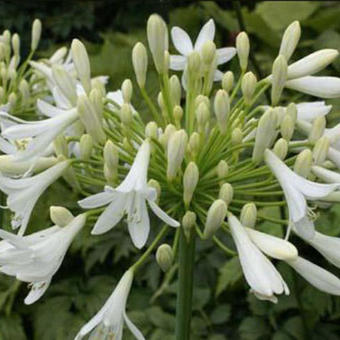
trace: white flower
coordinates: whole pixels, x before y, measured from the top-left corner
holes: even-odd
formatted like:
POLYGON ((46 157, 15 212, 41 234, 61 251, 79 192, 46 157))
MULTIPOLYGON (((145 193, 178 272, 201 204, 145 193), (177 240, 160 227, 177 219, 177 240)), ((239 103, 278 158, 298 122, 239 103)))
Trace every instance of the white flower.
POLYGON ((108 206, 100 216, 95 225, 92 234, 101 234, 113 228, 121 219, 126 212, 127 218, 129 232, 134 245, 139 248, 143 247, 147 240, 149 234, 150 224, 146 200, 154 213, 167 224, 174 227, 178 227, 179 223, 162 211, 155 202, 156 198, 156 190, 147 185, 147 174, 150 156, 150 143, 146 139, 140 147, 129 172, 122 183, 116 189, 106 186, 104 192, 90 196, 78 202, 82 208, 94 208, 109 204, 108 206))
POLYGON ((318 101, 314 102, 306 102, 300 103, 296 105, 297 111, 297 119, 306 121, 311 122, 317 118, 322 116, 326 116, 331 110, 332 109, 332 105, 325 105, 325 101, 318 101))
POLYGON ((137 340, 145 340, 143 335, 127 316, 126 311, 126 304, 133 280, 133 271, 128 269, 122 277, 115 289, 102 308, 88 323, 83 326, 75 338, 75 340, 80 340, 90 332, 90 339, 107 339, 122 340, 124 323, 125 322, 127 326, 137 340))
MULTIPOLYGON (((42 156, 46 151, 46 150, 56 137, 71 125, 79 118, 76 109, 69 110, 65 110, 58 109, 50 105, 50 109, 48 111, 52 117, 41 121, 25 121, 3 113, 0 114, 0 118, 3 122, 8 120, 17 122, 17 124, 9 126, 2 131, 2 136, 7 139, 12 140, 21 140, 26 139, 27 144, 23 150, 17 150, 14 156, 19 160, 26 160, 35 157, 42 156)), ((47 109, 47 102, 45 107, 47 109)))
POLYGON ((25 300, 25 304, 31 304, 38 300, 44 293, 47 289, 53 276, 59 268, 70 245, 76 235, 85 224, 86 220, 86 214, 81 214, 71 220, 69 224, 64 227, 54 226, 40 232, 35 233, 31 235, 22 237, 0 230, 0 237, 6 240, 3 247, 0 246, 0 271, 5 274, 15 276, 18 280, 31 283, 31 290, 25 300))
MULTIPOLYGON (((215 32, 215 23, 211 18, 202 28, 198 36, 194 45, 188 35, 184 30, 179 27, 173 27, 171 31, 171 35, 173 43, 175 47, 181 55, 170 55, 170 68, 174 70, 184 70, 187 62, 187 58, 193 51, 200 52, 205 42, 214 40, 215 32)), ((227 48, 221 48, 216 50, 217 60, 217 66, 225 63, 232 59, 236 53, 236 49, 232 47, 227 48)), ((220 70, 216 70, 214 78, 215 81, 218 81, 222 79, 223 74, 220 70)))
MULTIPOLYGON (((122 91, 119 89, 120 90, 112 91, 107 93, 106 98, 107 98, 115 103, 120 109, 124 102, 122 91)), ((130 103, 130 107, 133 114, 137 114, 137 113, 133 106, 130 103)), ((115 110, 116 109, 110 102, 109 107, 113 110, 115 110)))
POLYGON ((299 257, 292 261, 285 261, 295 270, 312 285, 318 289, 324 292, 335 295, 340 295, 340 280, 336 276, 322 268, 305 259, 299 257))
POLYGON ((257 298, 271 301, 275 303, 277 302, 276 294, 280 294, 285 293, 287 296, 289 293, 289 289, 279 273, 273 265, 251 240, 245 228, 241 224, 236 217, 231 215, 228 219, 229 225, 234 241, 236 245, 244 275, 253 292, 257 298))
POLYGON ((335 190, 340 187, 340 184, 321 184, 310 181, 300 176, 295 173, 271 151, 267 149, 265 152, 265 161, 279 182, 284 193, 288 207, 290 223, 298 230, 301 235, 308 239, 312 238, 314 235, 314 223, 308 218, 308 209, 306 199, 311 200, 317 200, 323 198, 335 190))
POLYGON ((14 179, 0 175, 0 189, 7 195, 7 207, 16 214, 12 220, 12 227, 15 229, 20 227, 19 234, 22 235, 25 231, 32 211, 38 199, 46 189, 46 188, 59 178, 70 164, 70 161, 62 161, 41 173, 30 178, 14 179))

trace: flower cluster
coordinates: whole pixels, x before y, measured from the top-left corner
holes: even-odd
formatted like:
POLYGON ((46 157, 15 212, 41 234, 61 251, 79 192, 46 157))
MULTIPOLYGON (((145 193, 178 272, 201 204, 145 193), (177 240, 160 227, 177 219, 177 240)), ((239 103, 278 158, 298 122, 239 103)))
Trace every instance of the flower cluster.
POLYGON ((236 47, 216 48, 214 43, 215 25, 212 19, 203 26, 194 44, 185 31, 178 27, 171 28, 172 43, 180 55, 170 55, 168 28, 162 18, 154 14, 147 21, 147 39, 154 66, 159 75, 159 92, 156 104, 147 92, 148 51, 142 42, 137 42, 132 51, 132 61, 137 84, 152 119, 145 123, 132 101, 134 88, 130 79, 124 80, 120 89, 114 92, 106 92, 107 76, 92 77, 89 59, 85 46, 76 38, 69 49, 62 47, 49 59, 31 61, 40 37, 41 25, 37 19, 33 24, 31 53, 25 62, 19 63, 19 37, 6 31, 0 37, 0 78, 1 124, 0 189, 7 197, 6 207, 13 213, 11 224, 17 234, 0 229, 0 271, 30 284, 31 289, 24 303, 33 303, 43 295, 61 264, 70 244, 89 219, 96 219, 91 234, 102 234, 112 229, 122 220, 126 223, 133 245, 140 249, 147 245, 150 228, 149 208, 164 225, 140 259, 127 270, 103 307, 80 331, 75 339, 81 339, 90 332, 93 339, 122 339, 124 322, 137 339, 145 338, 124 312, 134 276, 147 257, 158 245, 167 231, 174 236, 173 246, 162 244, 157 248, 156 259, 162 270, 167 271, 178 256, 178 243, 181 236, 188 244, 196 238, 211 241, 229 256, 236 253, 220 239, 223 234, 232 238, 247 282, 257 298, 276 302, 279 294, 289 294, 289 288, 271 260, 284 261, 315 287, 330 294, 340 295, 340 281, 335 275, 299 256, 298 250, 290 241, 294 233, 313 247, 335 266, 340 267, 339 238, 324 235, 315 230, 316 209, 340 201, 340 125, 326 129, 326 116, 333 109, 323 101, 294 103, 281 94, 288 89, 324 99, 340 97, 340 78, 314 75, 332 63, 339 54, 335 49, 323 49, 294 62, 289 62, 300 39, 300 24, 294 21, 285 31, 277 58, 273 62, 271 75, 259 80, 248 68, 250 45, 247 34, 241 31, 236 39, 236 47), (54 226, 29 234, 29 220, 37 200, 50 185, 61 177, 79 194, 78 206, 85 210, 76 217, 63 207, 50 207, 50 213, 54 226), (286 230, 286 237, 282 239, 257 230, 257 225, 264 220, 286 230), (287 208, 288 216, 279 218, 266 215, 264 207, 287 208), (222 71, 223 65, 237 55, 240 67, 239 73, 222 71), (263 94, 270 91, 271 102, 267 104, 263 94))

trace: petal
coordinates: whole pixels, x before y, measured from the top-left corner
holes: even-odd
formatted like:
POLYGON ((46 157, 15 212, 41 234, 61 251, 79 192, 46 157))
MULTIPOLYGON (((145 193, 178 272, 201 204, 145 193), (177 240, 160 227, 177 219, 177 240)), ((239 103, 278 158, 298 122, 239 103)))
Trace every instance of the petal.
POLYGON ((336 165, 339 170, 340 168, 340 151, 339 151, 332 147, 330 147, 327 155, 330 160, 336 165))
POLYGON ((173 43, 178 52, 185 56, 189 54, 193 51, 193 47, 192 42, 189 36, 184 30, 179 27, 173 27, 171 31, 171 35, 173 43))
POLYGON ((170 55, 170 69, 177 71, 184 70, 186 63, 186 57, 179 55, 170 55))
POLYGON ((312 169, 313 173, 319 178, 324 181, 328 183, 340 183, 340 174, 336 172, 329 170, 319 166, 313 166, 312 169))
POLYGON ((29 293, 23 302, 27 305, 33 304, 34 303, 38 300, 39 300, 41 296, 45 293, 48 288, 50 284, 51 280, 46 281, 38 282, 33 283, 29 293))
POLYGON ((174 219, 172 218, 167 214, 154 202, 150 200, 148 200, 148 202, 152 210, 156 216, 157 216, 163 221, 170 226, 175 227, 179 227, 180 225, 180 223, 174 219))
POLYGON ((124 313, 124 319, 126 323, 127 326, 131 332, 137 340, 145 340, 144 336, 143 335, 140 330, 136 327, 128 317, 126 313, 124 313))
POLYGON ((216 68, 214 75, 214 79, 215 83, 217 81, 221 81, 223 77, 224 73, 221 71, 217 69, 216 68))
POLYGON ((235 56, 236 52, 236 48, 232 47, 224 47, 226 48, 221 48, 216 50, 217 61, 217 65, 220 65, 225 63, 232 59, 235 56))
POLYGON ((322 268, 305 259, 299 257, 295 260, 286 262, 295 270, 306 280, 312 285, 323 292, 335 295, 340 295, 340 280, 336 276, 322 268))
POLYGON ((83 209, 90 209, 100 207, 106 205, 114 200, 117 195, 116 193, 110 192, 105 191, 88 197, 77 202, 83 209))
POLYGON ((54 106, 43 100, 39 99, 37 101, 37 107, 40 112, 44 115, 51 118, 57 116, 57 115, 65 113, 65 110, 63 110, 54 106))
POLYGON ((325 98, 336 98, 340 97, 340 78, 335 77, 321 76, 319 77, 309 76, 298 78, 299 79, 290 80, 286 82, 285 87, 318 97, 325 98))
POLYGON ((310 122, 314 120, 319 117, 325 116, 326 115, 331 111, 332 107, 332 105, 325 105, 325 101, 319 101, 315 102, 305 103, 300 103, 296 105, 297 109, 297 118, 300 120, 305 120, 310 122))
POLYGON ((208 41, 212 41, 214 40, 215 32, 215 24, 213 19, 210 19, 202 28, 196 40, 194 48, 196 51, 200 51, 200 50, 205 42, 208 41))
POLYGON ((307 240, 312 240, 315 235, 315 229, 313 221, 312 221, 306 216, 303 217, 303 218, 298 221, 294 222, 294 228, 297 234, 307 240))

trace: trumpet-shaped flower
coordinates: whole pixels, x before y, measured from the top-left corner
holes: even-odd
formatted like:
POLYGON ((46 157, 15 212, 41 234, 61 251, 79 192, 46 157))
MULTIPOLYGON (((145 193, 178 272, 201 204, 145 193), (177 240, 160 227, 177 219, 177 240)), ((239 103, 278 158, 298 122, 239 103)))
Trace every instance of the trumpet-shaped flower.
MULTIPOLYGON (((202 28, 196 40, 195 44, 193 44, 188 34, 184 30, 177 26, 172 28, 171 33, 172 40, 175 47, 180 54, 181 55, 170 55, 170 68, 174 70, 184 70, 187 63, 187 58, 193 51, 200 52, 205 42, 214 40, 215 32, 215 23, 211 18, 202 28)), ((236 49, 232 47, 228 47, 226 48, 221 48, 216 50, 217 60, 217 65, 223 64, 227 62, 234 57, 236 53, 236 49)), ((217 69, 215 72, 214 80, 218 81, 222 79, 223 73, 217 69)))
POLYGON ((244 228, 236 217, 231 215, 228 220, 232 236, 236 245, 244 275, 251 288, 251 291, 260 299, 268 300, 276 303, 277 301, 275 294, 283 294, 281 293, 289 294, 289 289, 279 273, 274 266, 258 248, 252 241, 245 228, 244 228))
POLYGON ((124 323, 124 321, 131 332, 137 340, 143 340, 145 339, 143 335, 127 316, 126 311, 126 306, 127 300, 131 287, 133 279, 133 274, 132 270, 128 270, 124 274, 111 295, 102 308, 88 323, 84 325, 76 336, 75 340, 80 340, 89 333, 91 332, 90 339, 107 339, 122 340, 124 323))
POLYGON ((129 172, 122 183, 116 188, 106 186, 104 192, 90 196, 78 202, 81 207, 86 209, 99 207, 108 204, 108 206, 100 216, 97 221, 92 232, 94 234, 101 234, 111 229, 121 220, 125 213, 127 214, 128 229, 132 240, 136 247, 141 248, 146 242, 149 234, 150 224, 146 201, 147 201, 153 212, 162 220, 169 225, 177 228, 180 224, 162 211, 155 202, 157 196, 156 189, 147 185, 147 174, 150 156, 150 144, 148 140, 145 140, 140 147, 129 172))
POLYGON ((29 178, 13 179, 0 175, 0 189, 7 195, 7 205, 9 209, 16 214, 12 220, 12 227, 15 229, 20 227, 19 234, 24 234, 32 211, 37 201, 46 188, 59 178, 70 165, 70 161, 66 160, 58 163, 50 168, 39 174, 29 178))
POLYGON ((301 235, 308 239, 312 238, 314 235, 314 222, 308 217, 309 213, 306 200, 318 200, 323 198, 335 190, 340 187, 340 184, 321 184, 310 181, 298 175, 287 166, 271 151, 267 149, 265 152, 265 161, 279 182, 284 193, 288 207, 290 223, 298 230, 301 235))
POLYGON ((336 276, 324 269, 305 259, 299 256, 297 259, 290 261, 286 261, 288 264, 312 285, 323 292, 335 295, 340 295, 340 280, 336 276))
POLYGON ((27 236, 21 237, 0 229, 0 236, 5 240, 2 246, 0 244, 0 272, 8 275, 15 276, 18 280, 31 283, 31 290, 25 300, 25 304, 31 304, 38 300, 44 293, 47 289, 53 276, 59 268, 68 249, 74 238, 85 224, 86 220, 86 214, 81 214, 71 220, 69 224, 64 227, 54 226, 40 232, 27 236))
POLYGON ((300 103, 296 105, 297 111, 297 119, 306 121, 311 122, 317 118, 322 116, 326 116, 331 110, 332 109, 332 105, 325 105, 325 101, 318 101, 314 102, 306 102, 300 103))

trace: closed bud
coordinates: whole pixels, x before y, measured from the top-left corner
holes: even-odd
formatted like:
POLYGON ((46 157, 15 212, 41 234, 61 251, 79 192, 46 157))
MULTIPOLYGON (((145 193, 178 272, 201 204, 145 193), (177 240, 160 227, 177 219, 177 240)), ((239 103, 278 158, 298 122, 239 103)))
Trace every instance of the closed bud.
POLYGON ((10 107, 14 107, 16 105, 17 101, 17 97, 16 93, 13 92, 12 91, 8 97, 8 101, 10 105, 10 107))
POLYGON ((102 121, 99 119, 94 107, 86 95, 79 95, 77 105, 77 110, 81 121, 84 125, 86 129, 87 133, 91 135, 96 143, 101 143, 105 142, 106 138, 102 125, 102 121))
POLYGON ((244 100, 246 104, 250 104, 251 102, 251 100, 255 91, 257 82, 256 76, 251 72, 247 72, 243 77, 242 79, 241 86, 244 99, 244 100))
POLYGON ((226 161, 222 160, 218 163, 217 168, 217 173, 218 179, 222 180, 222 184, 223 182, 223 181, 228 174, 229 172, 229 167, 226 161))
POLYGON ((229 96, 227 92, 223 90, 218 90, 215 97, 214 102, 214 110, 221 133, 225 133, 227 128, 227 122, 230 110, 230 103, 229 96))
POLYGON ((280 55, 275 59, 275 60, 273 64, 272 71, 272 79, 271 98, 272 106, 276 106, 279 101, 287 78, 287 62, 284 56, 280 55))
POLYGON ((149 46, 154 62, 156 69, 158 73, 164 73, 164 54, 165 50, 168 50, 168 33, 167 26, 163 19, 157 14, 152 14, 149 18, 147 24, 147 35, 149 46))
POLYGON ((288 26, 284 33, 281 43, 279 54, 284 56, 287 61, 289 60, 295 50, 296 47, 299 41, 301 35, 301 31, 300 24, 298 21, 294 21, 293 23, 288 26))
POLYGON ((173 262, 174 255, 173 254, 172 248, 167 244, 163 244, 159 246, 156 252, 156 259, 157 263, 162 270, 164 272, 168 271, 170 268, 173 262))
POLYGON ((197 166, 194 162, 190 162, 186 168, 184 172, 183 179, 183 200, 186 206, 190 206, 189 205, 192 199, 193 194, 196 188, 199 178, 199 170, 197 166))
POLYGON ((157 98, 157 102, 162 111, 164 111, 165 108, 163 96, 162 92, 159 92, 157 98))
POLYGON ((221 199, 228 205, 230 204, 232 200, 234 195, 234 191, 232 185, 229 183, 224 183, 221 187, 219 193, 219 199, 221 199))
POLYGON ((101 120, 103 117, 103 94, 101 90, 97 87, 94 87, 91 91, 89 97, 90 100, 99 119, 101 120))
POLYGON ((223 75, 222 82, 222 87, 225 91, 229 93, 233 87, 234 85, 234 75, 232 71, 228 71, 223 75))
POLYGON ((93 139, 90 134, 85 134, 81 136, 79 145, 80 147, 80 158, 83 160, 88 160, 91 156, 93 148, 93 139))
POLYGON ((181 97, 181 85, 179 79, 176 75, 172 75, 170 79, 170 94, 173 105, 180 105, 181 97))
POLYGON ((170 136, 168 144, 167 157, 168 162, 167 167, 167 177, 169 181, 173 180, 182 164, 187 146, 188 138, 187 134, 184 130, 180 130, 175 132, 170 136))
POLYGON ((213 41, 207 40, 203 45, 201 49, 201 54, 203 63, 207 65, 209 65, 213 63, 215 58, 216 52, 216 46, 213 41))
POLYGON ((205 126, 208 121, 210 117, 210 113, 209 106, 205 103, 207 102, 202 101, 198 106, 196 110, 196 119, 198 124, 201 128, 205 127, 205 126))
POLYGON ((203 233, 203 239, 207 239, 213 236, 215 233, 221 226, 226 216, 227 212, 227 206, 225 202, 221 199, 217 199, 219 200, 215 200, 208 210, 207 217, 203 233))
POLYGON ((182 225, 183 231, 188 241, 190 239, 190 235, 196 223, 196 215, 194 212, 190 211, 186 211, 185 215, 183 217, 182 221, 182 225))
POLYGON ((132 115, 132 111, 130 105, 131 104, 123 103, 120 110, 120 116, 122 123, 126 125, 130 125, 131 124, 133 119, 132 115))
POLYGON ((147 138, 150 138, 157 139, 158 135, 158 127, 156 122, 152 121, 148 123, 145 128, 145 134, 147 138))
POLYGON ((138 84, 141 88, 144 88, 146 80, 148 61, 147 52, 145 46, 140 42, 138 42, 134 47, 132 51, 132 61, 136 78, 136 80, 138 84))
POLYGON ((70 223, 74 218, 74 217, 71 212, 67 209, 63 207, 59 206, 51 206, 50 209, 50 218, 52 222, 56 225, 60 227, 64 227, 70 223))
POLYGON ((290 115, 286 114, 282 120, 280 128, 280 131, 282 136, 286 141, 290 141, 293 135, 295 129, 295 125, 293 120, 290 115))
POLYGON ((35 51, 39 43, 41 37, 42 27, 41 21, 39 19, 35 19, 33 22, 32 28, 31 47, 31 51, 35 51))
POLYGON ((311 150, 309 149, 305 149, 299 153, 296 159, 294 166, 294 172, 299 175, 305 178, 310 174, 311 169, 313 161, 313 155, 311 150))
POLYGON ((317 141, 316 142, 313 149, 313 158, 315 165, 322 165, 323 163, 326 159, 330 145, 330 141, 328 137, 324 136, 317 141))
POLYGON ((311 142, 315 142, 321 138, 321 137, 324 133, 326 125, 326 120, 324 116, 316 118, 313 122, 312 127, 310 131, 308 136, 308 140, 311 142))
POLYGON ((91 89, 91 83, 90 64, 88 55, 86 49, 84 45, 81 41, 77 39, 73 39, 71 46, 71 50, 72 58, 77 74, 82 85, 86 93, 89 93, 91 89))
POLYGON ((239 60, 240 64, 241 70, 244 71, 247 69, 250 49, 250 45, 249 40, 247 33, 243 32, 239 33, 236 39, 236 47, 239 60))
POLYGON ((287 155, 288 151, 288 143, 286 139, 280 138, 275 144, 273 150, 274 153, 282 160, 284 160, 287 155))
POLYGON ((125 103, 130 103, 132 97, 133 89, 132 83, 130 79, 125 79, 122 84, 121 89, 124 102, 125 103))
POLYGON ((106 90, 105 85, 101 80, 97 78, 93 78, 92 80, 91 78, 91 89, 92 89, 90 93, 94 90, 98 91, 101 95, 102 98, 106 96, 106 90))
POLYGON ((276 133, 277 117, 276 113, 272 109, 268 109, 260 118, 256 132, 255 143, 252 158, 255 163, 259 163, 263 160, 264 152, 266 149, 270 147, 273 142, 276 133))
POLYGON ((243 134, 241 129, 240 128, 237 128, 233 129, 231 137, 231 142, 233 146, 242 143, 243 138, 243 134))
POLYGON ((196 109, 202 102, 208 107, 210 107, 210 99, 206 96, 199 94, 201 95, 198 95, 195 99, 195 105, 196 109))
POLYGON ((194 78, 197 78, 198 75, 200 75, 201 69, 201 58, 199 53, 195 51, 193 52, 191 52, 187 58, 187 64, 189 75, 194 78))
POLYGON ((291 103, 287 106, 286 113, 289 117, 290 116, 294 124, 295 125, 297 118, 297 108, 295 104, 294 103, 291 103))
POLYGON ((156 203, 158 204, 159 199, 161 194, 161 187, 158 181, 153 179, 150 179, 148 182, 148 187, 150 187, 154 189, 155 189, 157 197, 156 195, 156 203))
POLYGON ((160 136, 160 142, 163 146, 166 150, 167 149, 169 140, 171 136, 171 135, 177 131, 175 126, 172 124, 168 124, 165 129, 164 133, 160 136))
POLYGON ((244 227, 253 228, 255 227, 257 215, 257 210, 256 205, 252 202, 245 204, 242 208, 240 216, 240 221, 241 223, 244 227))
POLYGON ((108 140, 105 144, 103 151, 104 165, 104 174, 105 178, 109 183, 114 184, 115 184, 118 178, 119 153, 119 151, 117 147, 112 141, 108 140))
POLYGON ((20 82, 19 86, 19 90, 22 96, 24 102, 27 102, 28 98, 29 100, 30 92, 29 87, 27 81, 24 79, 23 78, 20 82))
POLYGON ((12 37, 12 43, 13 53, 18 56, 20 55, 20 38, 18 34, 16 32, 12 37))
POLYGON ((163 73, 166 73, 167 74, 169 69, 170 61, 170 55, 168 51, 166 51, 168 50, 164 51, 164 62, 163 73))
MULTIPOLYGON (((5 30, 3 33, 2 37, 5 44, 8 45, 10 44, 11 36, 11 34, 9 30, 5 30)), ((34 22, 38 20, 37 18, 34 22)), ((34 23, 33 24, 34 26, 34 23)))
POLYGON ((182 119, 183 115, 183 110, 181 106, 177 105, 176 105, 173 110, 174 119, 179 126, 182 119))
POLYGON ((189 147, 191 152, 195 155, 199 152, 200 144, 200 137, 198 133, 197 132, 193 132, 190 137, 189 140, 189 147))
POLYGON ((68 156, 69 151, 68 146, 66 139, 64 135, 61 134, 55 138, 54 141, 54 146, 55 152, 57 156, 63 156, 67 158, 68 156))
POLYGON ((72 105, 76 105, 77 100, 76 85, 75 80, 71 77, 70 73, 66 71, 62 65, 60 65, 56 64, 52 66, 52 71, 53 77, 59 89, 65 97, 69 100, 72 105))

